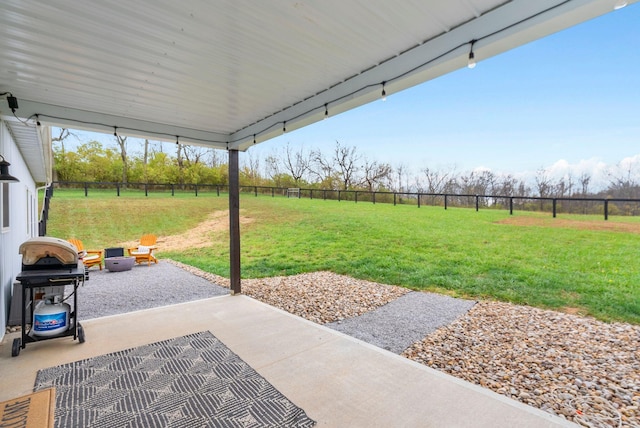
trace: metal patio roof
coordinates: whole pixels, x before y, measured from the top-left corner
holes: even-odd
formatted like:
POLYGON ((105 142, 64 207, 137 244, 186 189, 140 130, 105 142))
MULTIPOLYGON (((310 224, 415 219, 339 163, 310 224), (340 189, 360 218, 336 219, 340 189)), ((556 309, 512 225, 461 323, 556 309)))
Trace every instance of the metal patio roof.
MULTIPOLYGON (((383 90, 389 95, 465 66, 472 47, 478 61, 611 11, 618 0, 366 0, 180 0, 156 0, 80 2, 76 1, 3 0, 0 6, 0 93, 9 92, 19 100, 16 114, 34 125, 36 116, 46 124, 150 138, 227 149, 242 150, 283 133, 362 105, 380 97, 383 90)), ((0 113, 6 117, 11 115, 4 101, 0 105, 0 113)))

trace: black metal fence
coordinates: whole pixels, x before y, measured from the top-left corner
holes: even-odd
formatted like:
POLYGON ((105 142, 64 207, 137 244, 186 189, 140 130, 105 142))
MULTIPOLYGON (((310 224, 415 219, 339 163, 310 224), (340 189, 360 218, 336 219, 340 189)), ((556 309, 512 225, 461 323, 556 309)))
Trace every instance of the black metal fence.
POLYGON ((45 189, 42 208, 40 216, 40 219, 38 223, 38 232, 39 236, 45 236, 47 228, 47 221, 49 216, 50 202, 53 195, 53 184, 49 184, 45 189))
MULTIPOLYGON (((561 213, 570 214, 603 215, 606 221, 610 215, 631 216, 640 216, 640 199, 608 198, 598 198, 594 197, 584 198, 487 195, 409 192, 319 189, 259 186, 245 186, 240 187, 240 193, 251 193, 256 196, 281 196, 289 198, 300 198, 360 202, 414 205, 419 208, 423 205, 434 206, 442 206, 445 210, 450 207, 460 207, 480 209, 504 209, 513 214, 513 210, 551 212, 554 218, 561 213)), ((141 183, 94 182, 54 182, 55 187, 83 189, 87 198, 91 189, 114 189, 117 197, 127 190, 143 191, 146 197, 151 193, 170 193, 173 197, 177 193, 192 193, 196 197, 201 193, 214 193, 218 196, 228 191, 228 185, 203 184, 141 183)))

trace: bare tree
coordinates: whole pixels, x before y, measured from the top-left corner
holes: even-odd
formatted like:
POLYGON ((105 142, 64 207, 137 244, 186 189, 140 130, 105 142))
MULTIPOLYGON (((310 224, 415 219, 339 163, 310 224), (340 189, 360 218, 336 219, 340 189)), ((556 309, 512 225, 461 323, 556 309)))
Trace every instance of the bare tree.
POLYGON ((625 198, 637 198, 639 192, 640 174, 640 164, 631 160, 618 163, 613 167, 608 168, 607 175, 610 184, 607 189, 614 197, 625 198))
POLYGON ((122 136, 116 133, 114 133, 115 138, 120 150, 121 159, 123 164, 122 177, 122 182, 125 187, 127 183, 128 169, 127 144, 127 138, 129 137, 122 136))
POLYGON ((251 151, 247 151, 246 154, 247 155, 243 163, 243 168, 247 176, 253 185, 257 185, 260 175, 260 161, 259 157, 253 155, 251 151))
POLYGON ((384 163, 380 164, 376 161, 370 161, 365 157, 362 167, 363 175, 362 181, 369 191, 378 190, 385 181, 390 181, 392 170, 390 165, 384 163))
POLYGON ((541 168, 537 170, 535 178, 536 188, 540 197, 548 197, 552 196, 553 185, 552 181, 547 172, 545 168, 541 168))
POLYGON ((325 158, 322 152, 318 150, 315 150, 310 152, 310 171, 324 187, 334 188, 334 177, 337 173, 333 166, 331 160, 325 158))
POLYGON ((143 164, 145 166, 145 170, 146 170, 146 166, 148 163, 149 145, 149 140, 145 138, 144 143, 143 164))
POLYGON ((61 153, 64 157, 65 151, 64 142, 69 136, 73 136, 77 138, 77 135, 71 132, 70 131, 69 129, 65 128, 57 128, 59 132, 60 133, 56 136, 52 136, 51 139, 52 143, 60 142, 61 144, 61 153))
POLYGON ((516 190, 518 186, 518 181, 511 173, 506 175, 502 175, 498 180, 494 189, 496 193, 501 196, 506 196, 502 201, 503 205, 508 205, 511 196, 516 196, 516 190))
POLYGON ((267 174, 274 183, 276 187, 281 187, 281 179, 282 173, 280 167, 281 161, 277 154, 269 154, 265 159, 265 166, 267 174))
POLYGON ((402 192, 405 190, 405 186, 403 186, 403 178, 407 183, 406 187, 408 188, 407 168, 405 164, 401 163, 395 167, 395 176, 397 181, 394 184, 394 190, 398 192, 402 192))
POLYGON ((184 145, 183 148, 183 152, 184 156, 188 163, 193 164, 197 164, 202 162, 202 160, 206 154, 206 149, 201 147, 184 145))
POLYGON ((185 164, 183 155, 184 145, 178 142, 176 142, 176 162, 178 166, 178 175, 179 184, 184 184, 184 170, 185 164))
POLYGON ((578 182, 580 187, 581 195, 583 196, 587 196, 589 192, 589 186, 592 178, 590 174, 583 172, 578 179, 578 182))
MULTIPOLYGON (((497 176, 491 171, 484 170, 480 171, 473 171, 467 175, 463 175, 458 178, 459 189, 462 194, 473 195, 486 195, 495 193, 494 191, 497 186, 497 176)), ((490 198, 482 198, 482 204, 492 204, 495 202, 490 198)))
POLYGON ((493 193, 496 183, 497 178, 493 172, 485 170, 480 171, 473 171, 467 175, 460 176, 458 180, 461 192, 465 194, 481 195, 493 193))
MULTIPOLYGON (((426 189, 421 189, 419 178, 416 179, 416 182, 421 192, 423 190, 427 193, 434 194, 454 193, 457 184, 455 168, 451 168, 448 172, 427 167, 421 170, 427 183, 426 189)), ((436 196, 430 196, 430 204, 436 204, 436 196)))
POLYGON ((561 177, 555 185, 555 196, 560 197, 568 197, 572 196, 574 183, 573 180, 573 176, 569 173, 562 177, 561 177))
POLYGON ((359 169, 357 163, 360 159, 360 155, 357 152, 355 146, 350 147, 342 147, 338 141, 336 141, 336 146, 334 152, 334 157, 333 159, 338 168, 338 172, 341 179, 343 189, 347 190, 354 185, 356 175, 359 169))
POLYGON ((454 185, 456 181, 455 173, 455 169, 448 172, 427 167, 421 170, 422 171, 427 182, 427 188, 425 189, 427 193, 445 193, 452 190, 452 185, 454 185))
MULTIPOLYGON (((73 136, 77 139, 78 138, 76 134, 72 133, 69 129, 65 128, 52 128, 54 129, 58 129, 59 132, 57 136, 52 136, 51 138, 52 144, 59 142, 61 146, 60 155, 61 153, 61 159, 65 159, 65 149, 64 142, 69 136, 73 136)), ((58 172, 54 165, 52 165, 53 169, 53 181, 58 181, 58 172)), ((55 155, 53 161, 55 163, 55 155)))
POLYGON ((293 151, 289 143, 288 142, 284 150, 283 166, 287 173, 289 173, 294 180, 296 184, 310 171, 311 155, 305 152, 304 147, 302 147, 297 151, 293 151))
POLYGON ((227 163, 226 152, 219 150, 211 148, 209 151, 210 156, 209 157, 210 162, 209 163, 212 168, 214 168, 224 164, 227 163))

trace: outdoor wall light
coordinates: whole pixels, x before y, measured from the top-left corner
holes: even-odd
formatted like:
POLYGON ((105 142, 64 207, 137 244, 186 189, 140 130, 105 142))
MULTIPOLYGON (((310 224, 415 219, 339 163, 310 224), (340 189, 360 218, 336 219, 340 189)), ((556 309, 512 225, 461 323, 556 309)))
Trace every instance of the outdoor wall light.
POLYGON ((475 40, 472 40, 471 42, 471 46, 468 58, 468 62, 467 66, 470 70, 471 69, 475 68, 476 64, 475 55, 473 51, 473 47, 475 42, 475 40))
POLYGON ((625 0, 617 0, 615 4, 614 5, 614 10, 618 10, 623 8, 627 6, 628 2, 625 0))
POLYGON ((4 157, 0 155, 1 160, 0 163, 0 182, 6 183, 13 182, 19 182, 19 179, 10 175, 9 173, 9 169, 10 163, 6 161, 4 157))

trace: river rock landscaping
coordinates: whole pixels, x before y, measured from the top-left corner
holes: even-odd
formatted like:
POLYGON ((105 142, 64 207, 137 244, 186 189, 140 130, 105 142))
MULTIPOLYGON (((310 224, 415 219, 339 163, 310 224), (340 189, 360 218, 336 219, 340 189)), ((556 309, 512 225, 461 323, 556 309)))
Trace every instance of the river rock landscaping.
MULTIPOLYGON (((410 359, 588 427, 640 427, 640 326, 621 323, 605 323, 588 317, 500 302, 480 301, 464 315, 407 348, 402 355, 410 359)), ((325 271, 293 276, 242 280, 243 293, 271 305, 320 324, 338 321, 373 310, 407 293, 408 289, 354 279, 325 271)), ((180 267, 220 285, 229 286, 229 280, 176 262, 180 267)))

